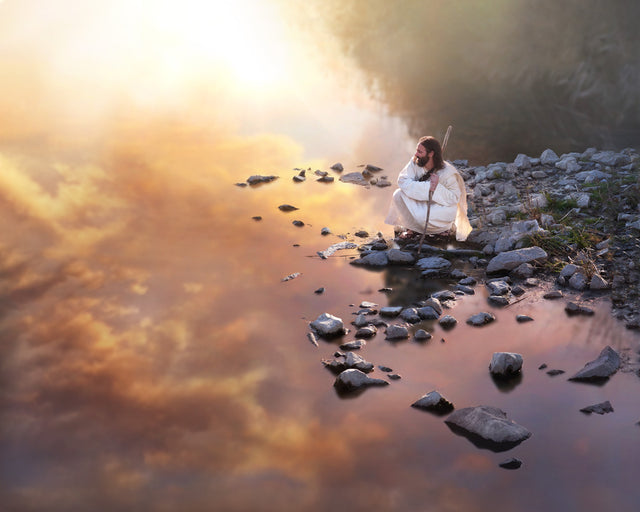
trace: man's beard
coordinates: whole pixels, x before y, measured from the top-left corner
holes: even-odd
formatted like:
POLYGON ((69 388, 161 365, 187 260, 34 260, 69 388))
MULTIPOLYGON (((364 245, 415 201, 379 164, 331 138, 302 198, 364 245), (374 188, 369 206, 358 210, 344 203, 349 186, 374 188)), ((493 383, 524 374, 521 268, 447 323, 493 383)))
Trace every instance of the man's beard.
POLYGON ((425 167, 425 166, 428 162, 429 159, 425 157, 416 157, 416 164, 420 167, 425 167))

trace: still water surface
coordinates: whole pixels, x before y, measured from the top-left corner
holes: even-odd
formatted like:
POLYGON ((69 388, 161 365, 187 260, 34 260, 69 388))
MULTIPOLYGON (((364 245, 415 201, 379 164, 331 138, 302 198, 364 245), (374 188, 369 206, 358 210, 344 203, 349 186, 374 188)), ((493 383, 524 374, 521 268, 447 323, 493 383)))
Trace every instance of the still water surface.
POLYGON ((388 386, 345 399, 334 393, 334 376, 321 366, 341 341, 308 343, 308 323, 326 310, 349 322, 363 299, 384 305, 408 305, 449 284, 422 280, 404 268, 373 272, 348 265, 355 250, 323 261, 315 254, 361 229, 390 236, 392 228, 382 223, 392 190, 315 182, 313 172, 341 160, 348 173, 369 162, 381 166, 392 182, 415 146, 405 118, 370 98, 358 69, 350 67, 327 33, 322 48, 306 32, 293 31, 269 2, 240 2, 232 13, 220 9, 204 23, 204 2, 187 2, 187 10, 164 1, 138 19, 129 4, 96 2, 92 9, 68 0, 78 24, 71 30, 56 13, 33 10, 37 2, 1 2, 4 55, 13 56, 2 64, 4 124, 0 128, 0 335, 1 496, 4 509, 13 511, 156 510, 218 511, 275 510, 485 510, 496 505, 512 510, 637 510, 638 377, 619 372, 604 387, 575 384, 536 369, 541 363, 573 373, 609 344, 618 349, 637 346, 637 337, 612 320, 603 302, 593 318, 567 318, 560 303, 531 299, 495 312, 498 322, 480 329, 467 327, 466 317, 489 308, 484 290, 460 299, 452 312, 460 324, 446 333, 430 321, 419 325, 433 333, 432 341, 389 343, 380 332, 360 354, 403 375, 388 386), (440 418, 411 408, 412 401, 436 388, 458 406, 495 405, 534 433, 530 439, 505 454, 487 451, 452 433, 440 418), (499 388, 486 371, 494 351, 512 351, 524 354, 524 377, 511 389, 499 388), (275 174, 280 179, 254 188, 235 186, 253 174, 275 174), (586 416, 578 409, 610 399, 616 413, 586 416), (514 455, 525 462, 519 471, 500 470, 498 463, 514 455), (293 184, 294 168, 311 168, 305 183, 293 184), (516 314, 531 314, 535 322, 517 324, 516 314), (286 202, 300 209, 286 214, 277 208, 286 202), (119 44, 102 46, 89 33, 119 44), (261 51, 272 67, 259 68, 261 51), (296 271, 302 275, 285 283, 281 279, 296 271), (231 39, 231 54, 219 49, 231 39), (326 225, 334 234, 319 235, 326 225))

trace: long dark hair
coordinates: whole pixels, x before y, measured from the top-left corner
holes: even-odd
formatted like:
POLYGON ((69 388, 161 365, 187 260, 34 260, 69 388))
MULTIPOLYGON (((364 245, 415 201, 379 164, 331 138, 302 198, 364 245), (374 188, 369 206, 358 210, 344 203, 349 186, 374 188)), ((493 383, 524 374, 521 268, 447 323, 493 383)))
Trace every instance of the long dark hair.
POLYGON ((434 171, 439 170, 445 167, 442 154, 442 149, 440 144, 438 140, 431 136, 425 136, 420 139, 418 143, 420 144, 429 152, 433 151, 434 153, 433 157, 434 167, 434 171))

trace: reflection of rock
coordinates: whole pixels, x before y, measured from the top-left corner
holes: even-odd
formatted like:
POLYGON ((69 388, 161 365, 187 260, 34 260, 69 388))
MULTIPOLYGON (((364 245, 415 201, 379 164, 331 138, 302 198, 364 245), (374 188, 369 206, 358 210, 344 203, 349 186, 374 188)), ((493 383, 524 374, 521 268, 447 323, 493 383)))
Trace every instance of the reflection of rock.
POLYGON ((498 352, 493 354, 489 367, 491 374, 501 377, 508 378, 517 375, 521 370, 523 362, 523 358, 521 354, 506 352, 498 352))
POLYGON ((338 391, 345 392, 353 391, 364 387, 375 386, 385 386, 389 384, 389 382, 381 379, 370 378, 362 371, 355 369, 347 369, 339 374, 335 381, 334 385, 338 391))
POLYGON ((342 319, 328 313, 323 313, 314 321, 309 324, 321 337, 329 338, 342 335, 346 333, 342 319))
POLYGON ((440 394, 440 393, 434 390, 424 395, 410 406, 422 409, 439 414, 446 414, 454 409, 454 405, 440 394))
POLYGON ((454 431, 467 437, 478 446, 496 451, 504 451, 517 445, 531 436, 531 432, 514 422, 508 419, 506 413, 500 409, 489 406, 478 406, 461 409, 452 413, 444 422, 454 431))
POLYGON ((614 373, 618 370, 621 362, 619 354, 609 346, 606 346, 601 352, 598 358, 586 364, 583 369, 578 372, 568 380, 579 381, 601 380, 609 378, 614 373))

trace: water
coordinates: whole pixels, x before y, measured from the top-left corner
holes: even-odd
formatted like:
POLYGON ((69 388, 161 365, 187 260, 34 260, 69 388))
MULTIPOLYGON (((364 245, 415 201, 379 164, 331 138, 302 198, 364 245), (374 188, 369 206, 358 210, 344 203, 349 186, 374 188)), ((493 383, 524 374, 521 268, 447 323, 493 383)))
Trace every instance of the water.
POLYGON ((420 325, 434 334, 430 341, 389 343, 380 332, 360 353, 366 360, 393 368, 403 379, 349 398, 339 397, 321 360, 331 357, 340 341, 310 344, 308 323, 326 310, 349 322, 363 300, 389 305, 407 305, 448 283, 420 280, 407 269, 369 271, 349 265, 350 250, 323 261, 315 254, 359 230, 391 236, 392 228, 382 223, 392 190, 315 182, 314 172, 341 160, 348 173, 369 162, 380 166, 392 181, 411 154, 415 143, 404 117, 371 99, 363 74, 339 53, 328 36, 319 50, 309 27, 291 29, 268 3, 241 4, 229 15, 191 1, 184 10, 162 1, 150 13, 137 4, 97 3, 90 10, 70 1, 77 23, 73 30, 54 13, 33 10, 33 3, 2 2, 2 51, 23 58, 2 65, 4 122, 0 128, 0 276, 0 360, 1 496, 4 509, 13 511, 134 510, 326 510, 338 507, 359 510, 485 510, 499 503, 517 510, 635 510, 638 500, 636 459, 638 428, 637 375, 619 372, 604 386, 579 385, 565 380, 608 344, 636 358, 638 337, 611 319, 607 303, 597 303, 595 317, 567 317, 560 303, 529 298, 506 309, 490 309, 482 285, 450 311, 460 323, 450 332, 429 321, 420 325), (489 452, 452 433, 440 418, 414 409, 409 404, 436 388, 458 406, 495 405, 533 432, 533 437, 507 453, 489 452), (493 351, 519 351, 525 359, 523 378, 511 389, 498 388, 486 371, 493 351), (498 321, 480 329, 464 323, 472 313, 493 310, 498 321), (583 416, 579 408, 610 399, 614 414, 583 416), (277 181, 254 187, 235 186, 253 174, 278 174, 277 181), (525 463, 517 472, 500 469, 497 464, 514 455, 525 463), (306 183, 293 184, 294 168, 310 168, 306 183), (568 373, 553 378, 537 368, 543 363, 568 373), (535 322, 518 325, 515 315, 529 313, 535 322), (277 208, 286 202, 300 209, 286 214, 277 208), (232 39, 234 51, 218 44, 232 39), (334 234, 320 235, 326 225, 334 234))

